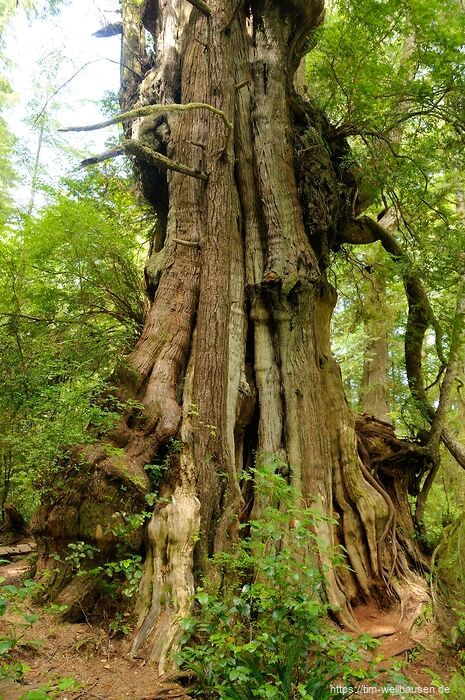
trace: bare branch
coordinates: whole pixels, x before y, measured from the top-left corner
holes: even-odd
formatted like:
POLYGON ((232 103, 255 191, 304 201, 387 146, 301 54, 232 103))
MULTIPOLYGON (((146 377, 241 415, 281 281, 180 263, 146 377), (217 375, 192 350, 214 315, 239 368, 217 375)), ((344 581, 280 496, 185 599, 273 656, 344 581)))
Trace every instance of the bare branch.
POLYGON ((123 145, 119 145, 114 148, 106 151, 96 156, 90 157, 81 161, 80 166, 82 168, 102 162, 106 160, 114 158, 124 154, 125 151, 123 145))
POLYGON ((200 243, 197 241, 189 241, 181 239, 174 238, 171 240, 175 243, 186 246, 196 248, 200 248, 200 243))
POLYGON ((51 100, 65 87, 84 69, 89 66, 97 62, 103 61, 107 61, 118 65, 122 65, 132 72, 138 79, 143 77, 123 64, 121 62, 106 58, 97 58, 99 59, 94 59, 85 63, 76 71, 63 83, 57 88, 53 92, 46 100, 42 108, 34 120, 34 125, 36 124, 46 109, 51 100))

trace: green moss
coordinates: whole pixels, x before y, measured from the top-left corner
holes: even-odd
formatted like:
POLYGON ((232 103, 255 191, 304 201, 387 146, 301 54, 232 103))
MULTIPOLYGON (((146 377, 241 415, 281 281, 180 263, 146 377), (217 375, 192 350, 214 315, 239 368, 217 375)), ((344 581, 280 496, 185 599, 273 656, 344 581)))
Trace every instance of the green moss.
POLYGON ((94 539, 97 525, 101 526, 104 531, 111 519, 111 510, 108 503, 101 502, 97 502, 89 500, 85 500, 81 505, 79 512, 79 523, 80 537, 94 539))
POLYGON ((465 606, 465 512, 455 523, 444 530, 442 541, 437 551, 435 572, 439 589, 446 603, 456 618, 455 635, 457 643, 465 644, 465 627, 463 623, 465 606))

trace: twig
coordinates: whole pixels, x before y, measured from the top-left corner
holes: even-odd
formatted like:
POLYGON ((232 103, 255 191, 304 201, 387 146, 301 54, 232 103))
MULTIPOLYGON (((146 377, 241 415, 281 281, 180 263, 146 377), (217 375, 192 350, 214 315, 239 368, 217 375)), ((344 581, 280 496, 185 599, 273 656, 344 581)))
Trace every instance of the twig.
POLYGON ((46 109, 51 100, 65 87, 85 68, 97 62, 104 60, 120 65, 124 67, 128 70, 134 73, 135 77, 142 78, 140 75, 127 66, 118 61, 106 58, 99 58, 87 62, 80 67, 75 73, 57 88, 54 91, 46 100, 42 108, 34 120, 34 127, 46 109))
POLYGON ((187 143, 205 150, 206 149, 206 145, 204 143, 188 140, 185 142, 187 143))
POLYGON ((90 686, 86 687, 80 692, 76 695, 74 696, 73 700, 78 700, 86 694, 91 690, 98 684, 98 680, 97 680, 90 686))

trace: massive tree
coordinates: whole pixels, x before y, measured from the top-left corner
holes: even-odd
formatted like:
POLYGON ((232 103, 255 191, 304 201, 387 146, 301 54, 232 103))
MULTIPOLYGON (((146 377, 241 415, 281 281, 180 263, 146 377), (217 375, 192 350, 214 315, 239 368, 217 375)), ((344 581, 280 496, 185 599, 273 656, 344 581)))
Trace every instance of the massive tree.
MULTIPOLYGON (((430 452, 417 445, 396 440, 391 427, 366 417, 356 422, 344 396, 339 369, 331 354, 329 326, 337 295, 326 274, 331 253, 345 243, 366 243, 378 240, 397 262, 404 254, 387 230, 361 213, 366 205, 358 169, 351 167, 345 130, 335 128, 303 91, 302 64, 325 13, 322 0, 151 0, 123 0, 122 30, 121 115, 106 123, 123 122, 125 140, 101 159, 125 151, 134 161, 144 193, 156 215, 146 276, 150 307, 137 344, 116 370, 107 402, 122 401, 126 407, 118 425, 93 445, 72 450, 62 466, 60 483, 44 498, 33 522, 40 549, 39 571, 48 575, 49 590, 61 590, 62 600, 82 606, 93 593, 91 581, 74 580, 69 569, 57 566, 54 553, 65 553, 68 542, 79 538, 98 545, 102 557, 114 556, 115 538, 105 531, 115 510, 140 511, 150 486, 146 467, 166 457, 158 498, 144 536, 146 557, 139 602, 139 628, 133 652, 147 646, 162 668, 176 635, 178 618, 189 610, 195 578, 207 569, 209 556, 228 548, 238 535, 239 522, 260 514, 263 505, 242 477, 258 461, 280 469, 292 485, 297 504, 311 507, 330 517, 319 524, 320 551, 313 553, 326 573, 326 594, 340 621, 350 629, 358 629, 352 607, 366 600, 388 605, 414 591, 418 600, 423 586, 413 570, 425 562, 409 535, 414 531, 406 495, 430 463, 430 452), (348 566, 333 566, 328 553, 338 543, 345 547, 348 566)), ((404 266, 413 324, 420 328, 420 360, 428 308, 423 289, 404 266)), ((420 368, 416 364, 409 373, 420 382, 420 368)))

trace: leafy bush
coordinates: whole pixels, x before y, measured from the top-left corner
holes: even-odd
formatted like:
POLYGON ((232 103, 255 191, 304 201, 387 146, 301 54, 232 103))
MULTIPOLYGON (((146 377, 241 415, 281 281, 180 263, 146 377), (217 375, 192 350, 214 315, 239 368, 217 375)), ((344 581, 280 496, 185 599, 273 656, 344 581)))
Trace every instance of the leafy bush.
POLYGON ((331 685, 358 685, 360 680, 372 677, 371 673, 362 668, 362 649, 375 648, 376 642, 367 636, 356 641, 349 635, 336 632, 328 620, 329 606, 324 600, 322 575, 315 565, 311 552, 316 550, 317 542, 315 527, 324 516, 313 510, 294 507, 291 490, 283 479, 268 469, 255 469, 256 490, 268 503, 259 519, 252 520, 242 528, 246 536, 234 546, 231 552, 214 557, 209 577, 195 593, 199 616, 189 618, 183 622, 184 633, 178 658, 181 667, 194 672, 198 680, 196 692, 204 697, 226 700, 250 700, 257 698, 280 700, 303 698, 317 700, 340 697, 331 685))

